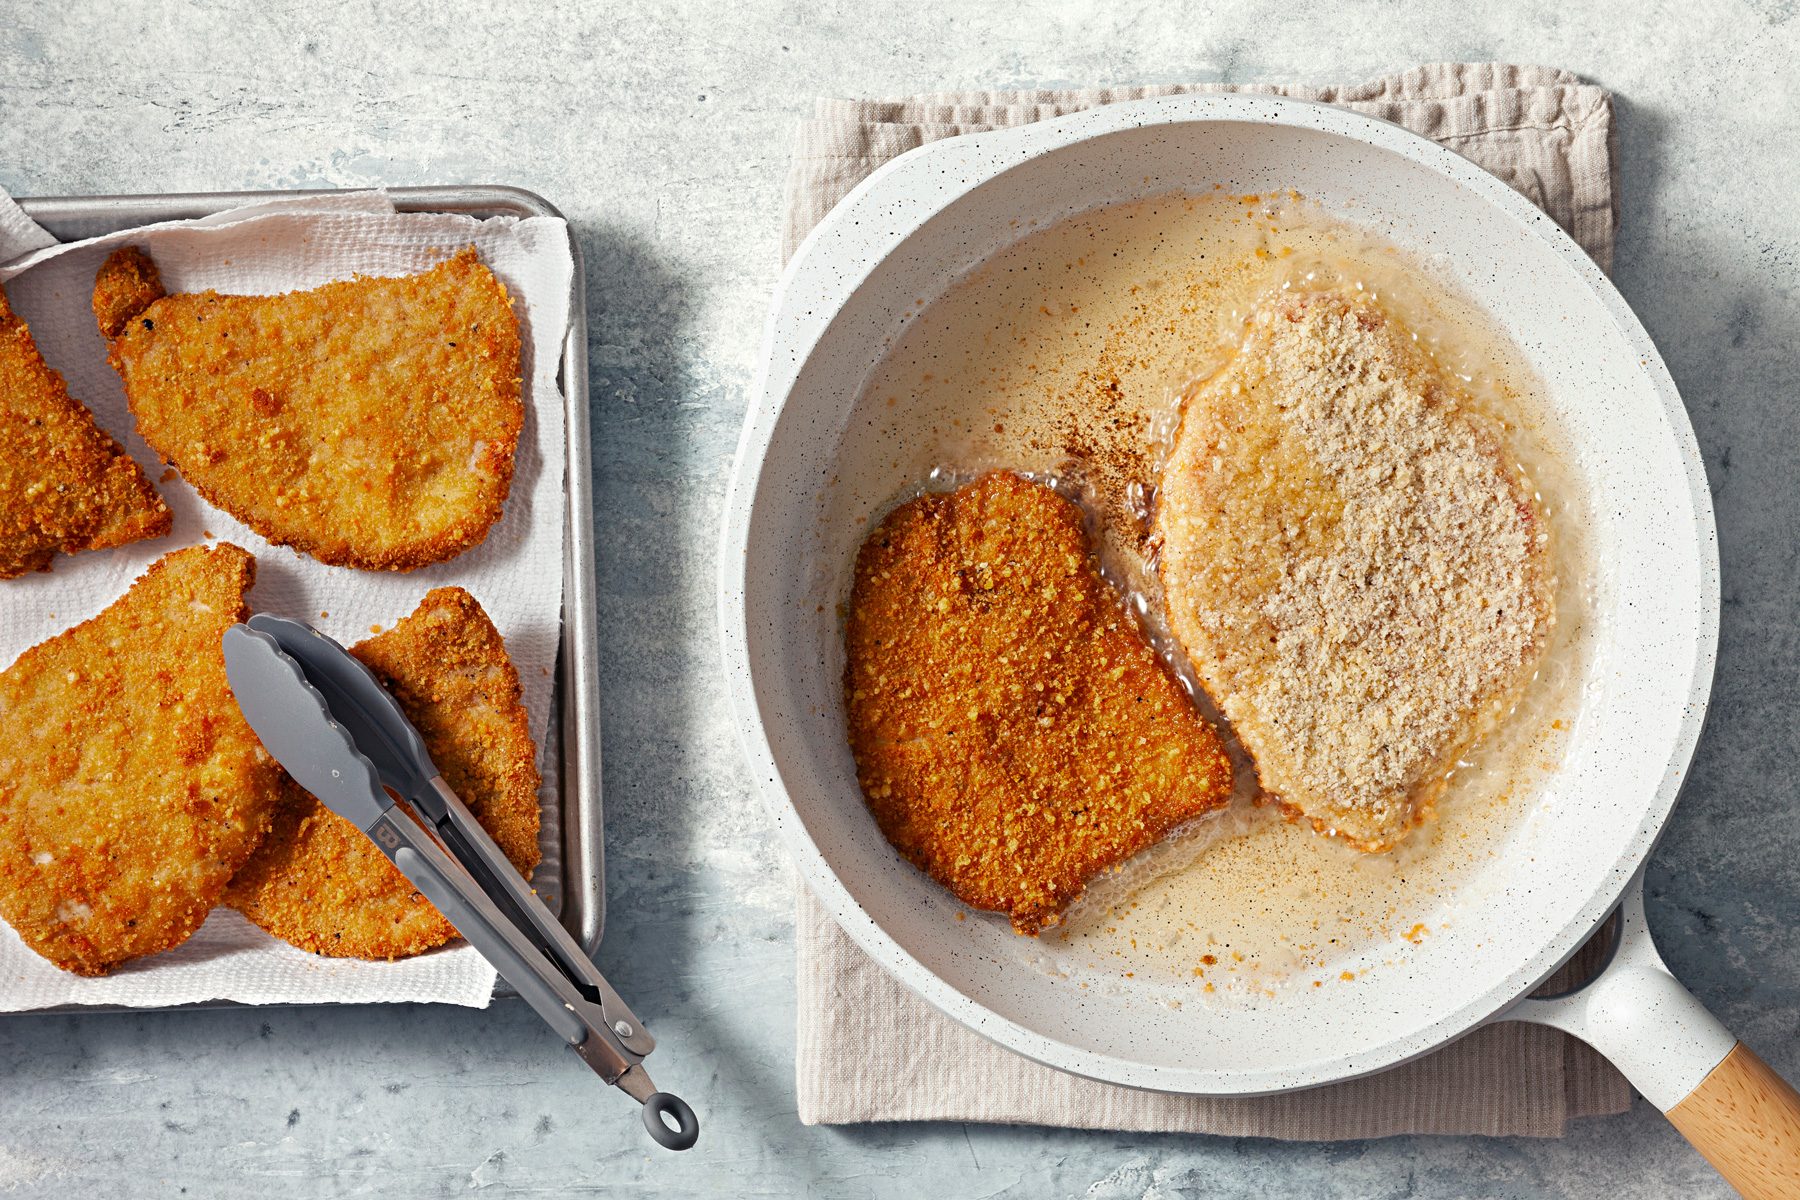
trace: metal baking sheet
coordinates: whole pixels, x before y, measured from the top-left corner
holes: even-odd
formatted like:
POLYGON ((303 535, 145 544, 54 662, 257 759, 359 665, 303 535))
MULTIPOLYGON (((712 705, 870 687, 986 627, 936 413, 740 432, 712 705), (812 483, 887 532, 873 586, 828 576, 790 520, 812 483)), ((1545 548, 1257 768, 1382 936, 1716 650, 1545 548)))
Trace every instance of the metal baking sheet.
MULTIPOLYGON (((566 427, 562 633, 543 757, 546 775, 555 778, 555 805, 543 817, 560 832, 560 887, 544 895, 564 925, 591 956, 600 944, 605 920, 604 845, 597 665, 595 588, 589 428, 585 279, 580 249, 571 230, 572 292, 558 378, 564 399, 566 427)), ((71 241, 166 221, 198 218, 252 203, 335 194, 329 189, 308 190, 31 198, 17 200, 26 213, 61 241, 71 241)), ((550 202, 530 191, 499 185, 388 188, 385 192, 399 211, 461 214, 477 218, 562 216, 550 202)), ((100 1011, 103 1006, 69 1006, 45 1011, 100 1011)), ((496 994, 511 994, 502 980, 496 994)))

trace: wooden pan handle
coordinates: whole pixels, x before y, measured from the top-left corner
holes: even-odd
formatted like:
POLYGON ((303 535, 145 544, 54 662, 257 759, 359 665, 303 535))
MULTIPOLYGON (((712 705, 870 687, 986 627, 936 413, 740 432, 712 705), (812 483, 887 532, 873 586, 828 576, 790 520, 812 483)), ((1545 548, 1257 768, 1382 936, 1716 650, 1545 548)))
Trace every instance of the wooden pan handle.
POLYGON ((1687 1097, 1666 1111, 1667 1118, 1747 1200, 1787 1200, 1800 1195, 1800 1094, 1740 1041, 1687 1097))

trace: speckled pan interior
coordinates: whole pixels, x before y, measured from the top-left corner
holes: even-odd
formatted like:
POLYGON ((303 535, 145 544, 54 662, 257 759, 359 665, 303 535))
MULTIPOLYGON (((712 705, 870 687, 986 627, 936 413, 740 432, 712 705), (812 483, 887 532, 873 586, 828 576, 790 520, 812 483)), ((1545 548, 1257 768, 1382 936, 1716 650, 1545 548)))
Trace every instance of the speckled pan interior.
POLYGON ((1649 338, 1605 277, 1554 223, 1502 183, 1452 153, 1396 127, 1333 108, 1271 97, 1213 96, 1149 100, 925 147, 880 169, 817 227, 783 277, 768 327, 763 374, 745 430, 725 516, 720 598, 728 686, 757 784, 811 888, 869 955, 939 1008, 991 1039, 1061 1069, 1133 1086, 1205 1094, 1258 1093, 1349 1078, 1415 1057, 1495 1016, 1551 972, 1608 912, 1651 847, 1674 801, 1700 727, 1713 667, 1719 599, 1714 529, 1700 456, 1678 395, 1649 338), (901 315, 1028 229, 1098 205, 1216 184, 1247 193, 1291 188, 1429 258, 1486 308, 1530 358, 1573 445, 1568 452, 1592 490, 1590 545, 1600 569, 1600 621, 1580 715, 1565 762, 1507 841, 1498 865, 1471 883, 1446 931, 1346 988, 1293 988, 1256 1003, 1171 1008, 1128 980, 1088 989, 1024 965, 1003 922, 955 919, 959 904, 894 854, 863 807, 843 731, 837 591, 870 517, 916 476, 915 447, 875 444, 854 406, 862 382, 899 330, 901 315))

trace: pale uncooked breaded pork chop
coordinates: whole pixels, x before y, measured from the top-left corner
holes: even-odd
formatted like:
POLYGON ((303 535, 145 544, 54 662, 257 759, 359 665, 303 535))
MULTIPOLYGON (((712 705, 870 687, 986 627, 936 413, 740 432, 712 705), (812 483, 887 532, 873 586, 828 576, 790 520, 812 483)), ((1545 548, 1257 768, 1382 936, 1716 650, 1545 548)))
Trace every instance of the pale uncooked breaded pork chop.
POLYGON ((0 914, 32 949, 66 971, 102 975, 121 962, 176 946, 196 930, 271 827, 281 772, 244 720, 228 687, 220 641, 225 629, 248 614, 243 595, 254 579, 255 560, 241 548, 224 544, 173 551, 149 569, 124 596, 93 618, 23 653, 0 678, 0 914))
POLYGON ((499 518, 511 484, 523 417, 520 328, 506 289, 470 247, 421 274, 390 278, 361 277, 284 295, 165 294, 155 265, 140 249, 124 246, 109 258, 97 276, 92 304, 141 434, 206 499, 264 536, 329 564, 406 571, 451 558, 482 542, 499 518))
MULTIPOLYGON (((539 776, 518 677, 499 633, 474 597, 459 587, 443 587, 427 594, 416 611, 385 632, 351 648, 388 688, 422 736, 434 764, 517 869, 528 875, 539 859, 539 776)), ((391 959, 420 953, 456 937, 456 931, 361 831, 284 776, 284 803, 268 840, 232 882, 226 901, 270 933, 301 948, 327 956, 391 959)))
POLYGON ((4 291, 0 289, 0 580, 50 568, 55 554, 105 549, 169 533, 173 516, 135 461, 96 423, 90 410, 70 396, 62 376, 45 362, 25 322, 12 311, 4 291))
POLYGON ((1092 878, 1146 848, 1179 826, 1228 802, 1233 770, 1218 737, 1141 634, 1097 568, 1079 507, 1045 486, 999 471, 948 494, 924 495, 896 509, 868 536, 858 556, 846 630, 846 698, 850 739, 864 796, 883 833, 902 854, 972 907, 1006 913, 1022 934, 1056 924, 1092 878))
POLYGON ((1456 759, 1495 720, 1540 657, 1552 617, 1544 522, 1538 504, 1500 436, 1394 318, 1367 295, 1280 293, 1256 310, 1234 359, 1190 396, 1162 482, 1153 532, 1172 627, 1205 685, 1255 760, 1262 788, 1318 827, 1372 851, 1392 847, 1432 808, 1456 759))

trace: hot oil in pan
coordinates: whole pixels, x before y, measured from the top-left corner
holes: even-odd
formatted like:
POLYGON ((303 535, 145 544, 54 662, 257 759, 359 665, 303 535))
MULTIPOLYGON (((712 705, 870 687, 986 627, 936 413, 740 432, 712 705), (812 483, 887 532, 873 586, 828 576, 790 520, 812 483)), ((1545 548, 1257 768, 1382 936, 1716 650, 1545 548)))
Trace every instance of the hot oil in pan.
POLYGON ((1496 425, 1540 495, 1551 540, 1557 619, 1539 669, 1499 727, 1458 764, 1436 815, 1390 854, 1366 855, 1254 804, 1255 778, 1238 747, 1239 796, 1229 809, 1164 842, 1093 886, 1062 927, 1017 943, 1020 954, 1043 969, 1101 988, 1126 979, 1163 985, 1171 997, 1240 998, 1287 986, 1340 986, 1405 954, 1455 920, 1456 898, 1474 890, 1562 757, 1578 714, 1594 591, 1581 544, 1585 509, 1576 476, 1553 450, 1558 441, 1533 373, 1487 317, 1404 252, 1293 197, 1215 194, 1171 195, 1095 211, 1028 234, 919 310, 866 385, 862 410, 876 414, 879 434, 913 461, 938 464, 921 486, 945 488, 992 467, 1008 467, 1052 483, 1084 504, 1099 540, 1104 571, 1209 715, 1217 717, 1167 633, 1159 590, 1145 544, 1156 476, 1176 428, 1182 394, 1227 362, 1249 312, 1275 288, 1332 286, 1372 291, 1466 389, 1482 418, 1496 425))

